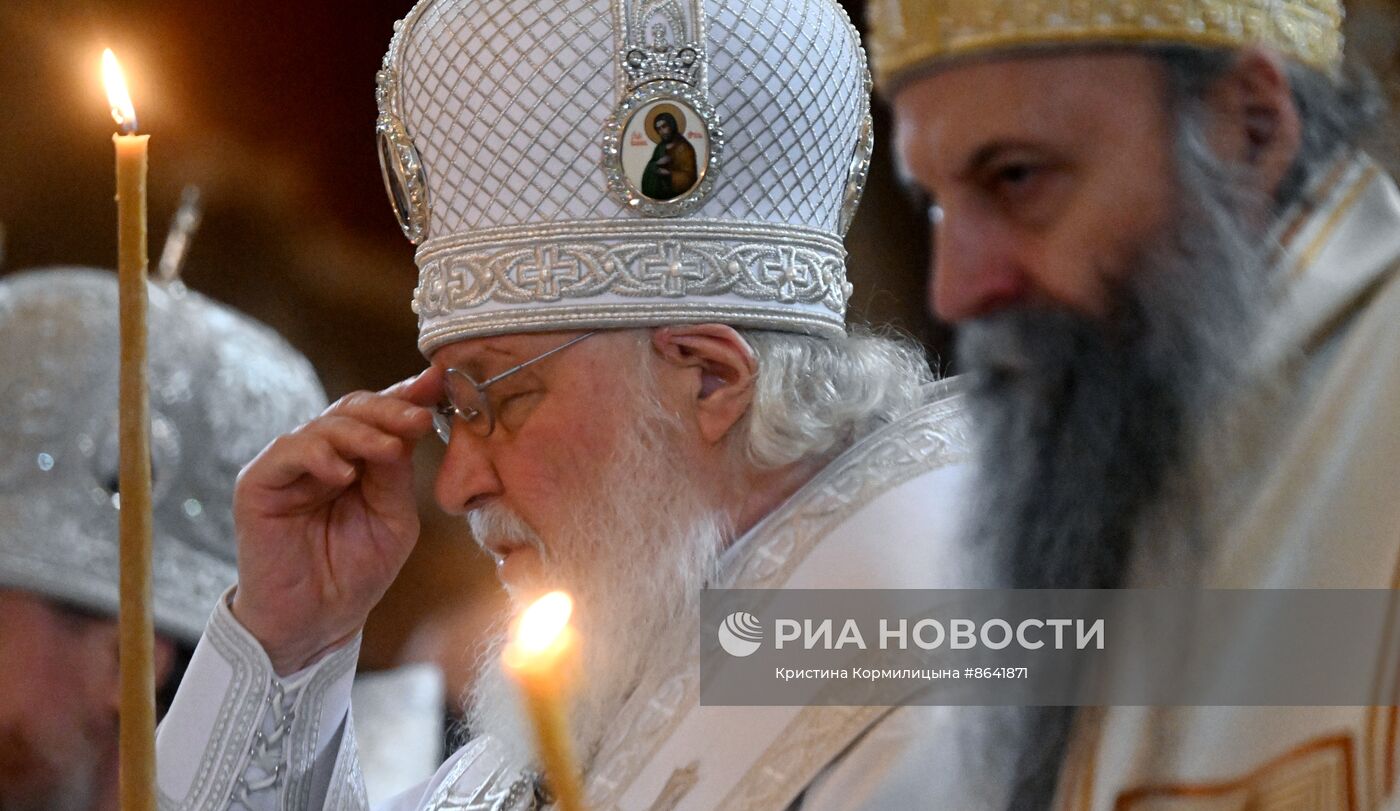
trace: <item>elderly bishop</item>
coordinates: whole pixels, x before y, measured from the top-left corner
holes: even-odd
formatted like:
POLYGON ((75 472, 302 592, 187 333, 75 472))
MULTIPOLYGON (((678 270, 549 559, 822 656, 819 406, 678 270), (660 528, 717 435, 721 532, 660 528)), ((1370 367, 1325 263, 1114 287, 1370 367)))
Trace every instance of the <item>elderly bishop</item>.
MULTIPOLYGON (((567 715, 590 810, 926 808, 937 791, 927 764, 947 755, 939 708, 726 708, 699 704, 696 618, 702 587, 919 588, 975 582, 957 542, 965 446, 959 393, 934 379, 916 346, 846 327, 845 232, 863 187, 871 148, 869 80, 859 37, 835 0, 559 0, 422 0, 396 29, 379 78, 379 144, 391 199, 421 269, 414 304, 428 370, 383 392, 350 394, 309 424, 275 441, 243 472, 236 498, 240 582, 215 611, 158 743, 163 808, 364 809, 347 694, 361 627, 413 547, 418 531, 409 454, 424 437, 448 443, 434 489, 441 508, 464 517, 518 601, 560 586, 574 595, 583 674, 567 715), (679 138, 688 146, 685 162, 665 157, 679 138), (645 177, 668 177, 663 194, 645 177)), ((389 808, 526 809, 549 803, 510 684, 491 671, 476 686, 469 717, 474 736, 429 782, 392 801, 389 808)))

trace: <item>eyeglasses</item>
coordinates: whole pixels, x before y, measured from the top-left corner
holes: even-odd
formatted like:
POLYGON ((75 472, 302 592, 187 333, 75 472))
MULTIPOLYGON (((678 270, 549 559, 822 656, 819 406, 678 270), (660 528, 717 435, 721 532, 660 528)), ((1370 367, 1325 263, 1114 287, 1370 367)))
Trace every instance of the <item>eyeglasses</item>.
POLYGON ((446 444, 450 441, 454 418, 459 419, 478 437, 487 437, 493 432, 495 424, 495 414, 486 393, 487 388, 508 377, 597 333, 590 331, 506 370, 482 382, 478 382, 463 370, 452 368, 447 370, 445 383, 448 402, 439 406, 434 413, 434 426, 440 439, 446 444))

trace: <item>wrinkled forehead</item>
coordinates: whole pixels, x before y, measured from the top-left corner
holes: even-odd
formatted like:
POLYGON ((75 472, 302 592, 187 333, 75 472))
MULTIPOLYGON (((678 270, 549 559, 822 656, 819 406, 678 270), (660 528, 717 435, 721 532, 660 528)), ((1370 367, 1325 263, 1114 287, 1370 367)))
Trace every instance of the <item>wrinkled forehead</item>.
POLYGON ((507 335, 473 338, 446 344, 433 352, 430 359, 433 366, 460 369, 479 377, 483 377, 518 363, 529 357, 531 347, 545 340, 549 333, 523 333, 507 335))
MULTIPOLYGON (((483 380, 559 348, 569 341, 583 334, 579 332, 530 332, 471 338, 446 344, 432 353, 430 360, 433 366, 463 370, 478 380, 483 380)), ((575 351, 580 347, 570 347, 567 351, 551 357, 565 363, 570 357, 579 358, 587 353, 575 351)), ((580 345, 596 341, 609 331, 597 335, 580 345)))

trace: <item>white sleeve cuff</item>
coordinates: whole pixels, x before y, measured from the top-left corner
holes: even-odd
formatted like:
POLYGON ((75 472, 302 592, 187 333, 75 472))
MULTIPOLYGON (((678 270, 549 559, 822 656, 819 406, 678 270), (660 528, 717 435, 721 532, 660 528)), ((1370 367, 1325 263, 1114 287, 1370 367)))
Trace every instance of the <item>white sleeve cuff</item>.
POLYGON ((319 809, 324 801, 349 711, 350 694, 359 647, 359 637, 305 669, 285 678, 278 678, 258 641, 237 622, 228 607, 228 592, 220 600, 195 651, 173 703, 157 734, 157 778, 161 810, 198 811, 227 808, 234 800, 251 809, 319 809))

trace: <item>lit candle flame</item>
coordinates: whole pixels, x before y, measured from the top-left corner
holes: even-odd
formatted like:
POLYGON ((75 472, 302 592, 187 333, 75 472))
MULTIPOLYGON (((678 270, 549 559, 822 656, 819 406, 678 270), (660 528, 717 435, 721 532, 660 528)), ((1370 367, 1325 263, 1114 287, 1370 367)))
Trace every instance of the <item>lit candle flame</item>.
POLYGON ((502 662, 508 674, 520 689, 535 732, 538 760, 544 778, 556 800, 553 806, 561 811, 585 811, 580 776, 572 751, 573 745, 568 725, 568 704, 574 683, 577 660, 575 635, 569 624, 574 602, 566 592, 556 591, 540 597, 520 615, 509 643, 502 654, 502 662))
POLYGON ((524 667, 538 662, 542 657, 550 658, 567 639, 568 624, 573 610, 572 600, 566 592, 554 591, 539 598, 523 612, 517 623, 514 635, 505 652, 506 663, 515 667, 524 667))
POLYGON ((137 118, 123 72, 115 55, 111 49, 105 49, 102 59, 103 79, 111 108, 112 116, 121 129, 123 134, 134 134, 137 129, 137 118))

